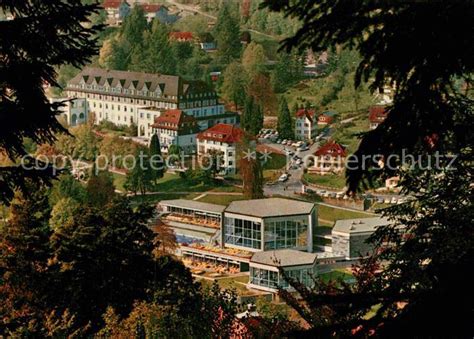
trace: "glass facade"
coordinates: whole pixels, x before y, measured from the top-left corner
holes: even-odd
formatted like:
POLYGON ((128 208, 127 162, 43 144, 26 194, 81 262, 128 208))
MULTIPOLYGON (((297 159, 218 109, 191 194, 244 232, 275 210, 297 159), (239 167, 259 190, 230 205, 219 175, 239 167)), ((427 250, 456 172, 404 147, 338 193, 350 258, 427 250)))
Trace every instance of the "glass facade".
POLYGON ((308 222, 307 217, 295 220, 265 222, 265 245, 264 250, 303 247, 307 246, 308 222))
MULTIPOLYGON (((275 289, 279 287, 284 288, 288 288, 289 286, 288 282, 284 280, 282 275, 278 272, 270 271, 265 269, 250 267, 250 283, 256 285, 275 289)), ((313 270, 312 268, 305 268, 302 269, 285 270, 286 274, 290 277, 302 283, 307 287, 311 287, 315 284, 312 278, 313 270)))
POLYGON ((250 248, 257 249, 261 249, 262 234, 261 231, 261 223, 235 218, 225 217, 225 243, 250 248))

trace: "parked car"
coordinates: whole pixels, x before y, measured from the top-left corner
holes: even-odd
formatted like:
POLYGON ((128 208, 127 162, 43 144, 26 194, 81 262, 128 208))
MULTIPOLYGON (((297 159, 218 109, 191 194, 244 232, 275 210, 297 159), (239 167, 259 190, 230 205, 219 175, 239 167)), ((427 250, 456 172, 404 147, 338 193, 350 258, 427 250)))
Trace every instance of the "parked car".
POLYGON ((281 175, 278 180, 280 182, 284 182, 288 180, 288 174, 285 173, 281 175))
POLYGON ((280 140, 279 138, 276 142, 277 144, 281 144, 282 142, 281 138, 280 140))
POLYGON ((394 197, 391 199, 391 203, 393 204, 397 204, 398 200, 396 197, 394 197))
POLYGON ((309 188, 307 188, 306 187, 305 192, 311 194, 315 194, 316 193, 313 189, 309 188))
POLYGON ((303 163, 302 159, 298 158, 296 161, 296 164, 299 165, 303 163))
POLYGON ((301 152, 302 151, 306 151, 310 149, 306 146, 299 146, 297 149, 297 151, 301 152))

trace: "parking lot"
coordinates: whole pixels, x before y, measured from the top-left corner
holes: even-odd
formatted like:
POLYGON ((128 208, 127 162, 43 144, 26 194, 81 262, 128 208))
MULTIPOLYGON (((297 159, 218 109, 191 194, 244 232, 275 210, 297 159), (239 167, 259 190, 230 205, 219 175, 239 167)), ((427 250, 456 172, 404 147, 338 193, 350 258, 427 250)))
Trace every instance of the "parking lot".
MULTIPOLYGON (((304 187, 301 180, 303 173, 305 157, 314 153, 320 146, 320 142, 315 142, 311 145, 293 140, 287 140, 283 143, 284 140, 280 139, 275 130, 269 129, 264 129, 258 136, 259 143, 267 145, 274 149, 278 150, 287 156, 287 165, 285 171, 286 175, 280 176, 279 180, 268 183, 265 187, 265 194, 270 195, 285 195, 290 196, 297 192, 301 192, 304 190, 308 193, 315 193, 325 198, 350 199, 343 190, 320 189, 306 186, 304 187)), ((399 195, 389 194, 367 194, 367 198, 374 200, 374 202, 382 204, 398 204, 406 201, 405 197, 399 195)))

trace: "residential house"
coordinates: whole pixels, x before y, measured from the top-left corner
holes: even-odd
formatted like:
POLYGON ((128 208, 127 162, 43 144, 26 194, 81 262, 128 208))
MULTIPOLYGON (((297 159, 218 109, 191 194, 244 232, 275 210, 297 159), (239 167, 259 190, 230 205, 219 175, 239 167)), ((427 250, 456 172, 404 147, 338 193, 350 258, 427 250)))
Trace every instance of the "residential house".
POLYGON ((218 152, 221 156, 221 163, 219 164, 222 169, 222 172, 226 174, 235 173, 236 169, 237 154, 237 146, 244 134, 243 130, 234 125, 220 123, 198 134, 197 139, 197 147, 199 159, 202 161, 210 152, 218 152))
POLYGON ((375 129, 385 120, 387 116, 387 112, 384 106, 378 105, 376 106, 371 106, 369 109, 369 117, 370 129, 375 129))
POLYGON ((166 7, 159 4, 139 4, 142 8, 145 14, 146 19, 149 23, 158 16, 158 13, 161 13, 166 16, 168 14, 168 10, 166 7))
POLYGON ((159 138, 161 147, 163 152, 168 152, 170 146, 173 145, 179 146, 184 153, 191 153, 195 152, 196 146, 196 136, 199 130, 195 118, 186 114, 181 110, 175 109, 171 109, 164 112, 156 118, 154 124, 152 125, 153 133, 157 134, 159 138))
POLYGON ((194 40, 194 37, 192 32, 170 32, 169 34, 169 38, 171 41, 184 42, 191 42, 191 44, 194 40))
POLYGON ((336 115, 336 112, 330 111, 326 111, 324 112, 318 116, 317 120, 317 124, 320 126, 325 126, 334 123, 336 115))
POLYGON ((316 114, 314 110, 310 110, 302 108, 296 112, 295 117, 296 115, 295 124, 295 138, 299 140, 310 140, 315 138, 317 130, 317 125, 315 121, 316 114))
MULTIPOLYGON (((188 81, 178 76, 170 75, 110 70, 86 67, 76 76, 68 82, 66 89, 67 96, 71 99, 85 99, 85 112, 92 113, 97 124, 104 120, 112 122, 117 125, 128 125, 137 124, 140 116, 138 110, 152 107, 160 110, 175 109, 181 110, 186 114, 197 118, 203 130, 226 114, 223 105, 219 104, 216 92, 203 81, 188 81)), ((150 119, 141 122, 143 128, 139 128, 138 135, 144 137, 148 136, 146 123, 154 123, 150 119)))
POLYGON ((314 154, 313 160, 314 160, 313 165, 308 168, 308 173, 314 173, 322 175, 327 174, 335 173, 339 173, 343 172, 345 165, 345 161, 347 154, 346 148, 342 145, 333 141, 329 141, 317 150, 314 154))
POLYGON ((160 23, 165 24, 172 24, 176 22, 179 18, 179 16, 174 14, 169 14, 169 9, 165 6, 157 4, 141 4, 142 7, 145 13, 148 22, 150 22, 154 19, 157 19, 160 23))
POLYGON ((124 0, 106 0, 101 4, 107 14, 107 23, 112 26, 116 26, 121 24, 125 18, 130 14, 131 8, 130 4, 124 0))
POLYGON ((214 51, 216 50, 217 46, 214 38, 211 33, 206 33, 199 36, 199 44, 201 49, 207 52, 214 51))

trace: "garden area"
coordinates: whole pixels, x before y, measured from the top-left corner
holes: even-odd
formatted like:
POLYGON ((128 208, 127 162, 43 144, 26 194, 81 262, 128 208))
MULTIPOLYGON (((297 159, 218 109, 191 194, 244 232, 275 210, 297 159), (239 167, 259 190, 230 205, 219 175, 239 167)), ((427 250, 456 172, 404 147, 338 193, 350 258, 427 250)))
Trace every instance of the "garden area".
POLYGON ((329 188, 342 189, 346 186, 345 177, 343 174, 338 175, 334 174, 321 175, 306 173, 303 176, 303 180, 310 184, 318 185, 329 188))

